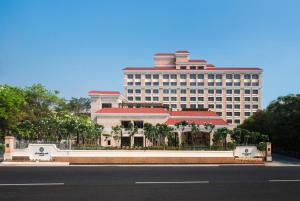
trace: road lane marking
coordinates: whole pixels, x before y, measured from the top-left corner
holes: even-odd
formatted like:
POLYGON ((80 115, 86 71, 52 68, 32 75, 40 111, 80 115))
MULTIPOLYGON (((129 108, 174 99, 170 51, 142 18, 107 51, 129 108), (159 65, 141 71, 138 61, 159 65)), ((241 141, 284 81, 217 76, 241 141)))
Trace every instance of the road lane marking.
POLYGON ((64 183, 16 183, 12 184, 11 182, 11 184, 7 183, 8 184, 0 184, 0 186, 55 186, 64 185, 64 183))
POLYGON ((208 181, 144 181, 138 182, 138 181, 134 183, 136 184, 207 184, 210 182, 208 181))
POLYGON ((285 179, 281 180, 267 180, 270 182, 300 182, 300 179, 293 180, 287 179, 283 180, 285 179))

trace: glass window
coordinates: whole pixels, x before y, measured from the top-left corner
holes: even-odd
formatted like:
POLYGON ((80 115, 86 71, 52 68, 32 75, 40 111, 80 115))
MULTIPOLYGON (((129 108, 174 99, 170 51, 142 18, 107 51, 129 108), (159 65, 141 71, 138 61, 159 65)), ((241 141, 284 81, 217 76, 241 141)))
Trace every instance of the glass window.
POLYGON ((129 126, 131 122, 129 121, 121 121, 121 123, 122 127, 126 129, 130 127, 129 126))
POLYGON ((214 109, 214 104, 208 104, 208 108, 213 109, 214 109))
POLYGON ((250 94, 250 90, 245 90, 245 94, 250 94))
POLYGON ((164 74, 163 77, 163 79, 169 79, 169 74, 164 74))
POLYGON ((185 89, 181 89, 181 91, 179 91, 183 94, 186 94, 186 90, 185 89))
POLYGON ((230 124, 232 123, 232 120, 231 119, 227 119, 227 123, 230 124))
POLYGON ((216 101, 222 101, 222 97, 216 97, 216 101))
POLYGON ((214 94, 214 90, 210 89, 208 90, 208 94, 214 94))
POLYGON ((215 113, 219 116, 222 116, 222 112, 217 112, 215 113))
POLYGON ((172 109, 173 108, 177 108, 177 105, 175 104, 171 104, 172 109))
POLYGON ((153 82, 153 86, 158 86, 159 84, 159 82, 153 82))
POLYGON ((163 101, 169 101, 169 97, 163 97, 163 101))
POLYGON ((240 116, 240 112, 234 112, 234 116, 240 116))
POLYGON ((151 92, 151 90, 150 89, 146 89, 145 92, 145 93, 150 94, 151 92))
POLYGON ((252 86, 259 86, 259 83, 257 82, 252 82, 252 86))
POLYGON ((226 101, 232 101, 232 97, 226 97, 226 101))
POLYGON ((252 100, 256 102, 258 101, 258 97, 253 97, 252 100))
POLYGON ((234 97, 234 101, 240 101, 240 97, 234 97))
POLYGON ((251 86, 251 82, 244 82, 244 86, 251 86))
POLYGON ((204 74, 198 74, 198 79, 204 79, 204 74))
POLYGON ((133 93, 133 89, 128 89, 128 93, 133 93))
POLYGON ((196 108, 196 104, 190 104, 190 108, 195 109, 196 108))
POLYGON ((232 116, 232 112, 226 112, 226 116, 232 116))
POLYGON ((171 82, 171 86, 177 86, 177 82, 171 82))
POLYGON ((226 107, 228 109, 232 109, 232 105, 231 104, 227 104, 226 107))
POLYGON ((234 82, 234 86, 240 86, 240 82, 234 82))
POLYGON ((204 86, 204 82, 198 82, 198 86, 204 86))
POLYGON ((191 89, 190 92, 190 94, 196 94, 196 90, 195 89, 191 89))
POLYGON ((208 82, 208 86, 214 86, 214 82, 208 82))
POLYGON ((163 92, 165 94, 169 94, 169 90, 168 89, 164 89, 163 92))
POLYGON ((135 97, 136 102, 137 101, 141 101, 141 97, 135 97))
POLYGON ((204 94, 204 90, 202 89, 198 89, 198 94, 204 94))
POLYGON ((252 93, 254 94, 258 94, 258 90, 253 90, 252 93))
POLYGON ((249 74, 245 74, 244 77, 244 79, 251 79, 251 75, 249 74))
POLYGON ((171 79, 177 79, 177 75, 175 74, 171 74, 171 79))
POLYGON ((222 79, 222 75, 220 74, 216 74, 216 79, 222 79))
POLYGON ((147 79, 151 79, 151 74, 146 74, 145 77, 147 79))
POLYGON ((143 128, 143 121, 134 121, 134 126, 138 128, 143 128))
POLYGON ((190 86, 196 86, 196 82, 190 82, 190 86))
POLYGON ((163 86, 169 86, 169 82, 163 82, 163 86))
POLYGON ((159 97, 153 97, 153 101, 159 101, 159 97))
POLYGON ((182 109, 186 108, 186 104, 181 104, 181 108, 184 108, 182 109))
POLYGON ((198 97, 198 101, 204 101, 204 97, 198 97))
POLYGON ((222 86, 222 82, 216 82, 216 86, 222 86))
POLYGON ((250 105, 248 104, 246 104, 245 107, 245 109, 250 109, 250 105))
POLYGON ((133 97, 129 96, 128 95, 128 100, 131 101, 133 101, 133 97))
POLYGON ((226 94, 232 94, 232 90, 226 90, 226 94))
POLYGON ((153 79, 159 79, 159 75, 158 74, 154 74, 153 77, 153 79))
POLYGON ((146 102, 147 101, 151 101, 151 97, 147 97, 149 96, 145 97, 146 102))
POLYGON ((135 82, 135 86, 140 86, 141 84, 141 82, 135 82))
POLYGON ((204 107, 204 105, 202 104, 198 104, 198 108, 201 109, 205 108, 204 107))
POLYGON ((216 104, 216 108, 218 109, 222 109, 222 105, 220 104, 216 104))
POLYGON ((246 101, 250 101, 250 97, 245 97, 244 100, 246 101))
POLYGON ((216 94, 222 94, 222 90, 218 89, 216 90, 216 94))
POLYGON ((171 101, 177 101, 177 97, 171 97, 171 101))
POLYGON ((208 101, 214 101, 214 97, 208 97, 208 101))
POLYGON ((240 94, 240 90, 236 90, 238 89, 234 90, 234 94, 240 94))
POLYGON ((180 79, 186 79, 186 74, 181 74, 180 77, 180 79))
POLYGON ((133 74, 128 74, 127 77, 129 79, 133 79, 133 74))
POLYGON ((182 86, 186 86, 186 82, 180 82, 181 87, 182 86))
POLYGON ((190 79, 196 79, 196 74, 190 74, 190 79))
POLYGON ((235 120, 234 121, 235 124, 240 124, 240 120, 237 119, 235 120))
POLYGON ((245 112, 245 116, 250 116, 252 114, 249 112, 245 112))
POLYGON ((153 89, 153 93, 157 94, 158 92, 159 94, 159 90, 157 89, 153 89))
POLYGON ((234 79, 240 79, 240 74, 234 74, 234 79))
POLYGON ((184 70, 185 68, 186 70, 186 66, 180 66, 180 69, 184 70))
POLYGON ((145 82, 146 87, 147 86, 151 86, 151 82, 145 82))
POLYGON ((191 71, 192 70, 196 70, 196 66, 190 66, 191 71))
POLYGON ((232 74, 226 74, 226 79, 232 79, 232 74))
POLYGON ((181 97, 180 100, 182 101, 186 101, 186 97, 181 97))
POLYGON ((190 101, 196 101, 196 97, 190 97, 190 101))
POLYGON ((252 79, 258 79, 259 75, 258 77, 258 74, 253 74, 252 77, 252 79))
POLYGON ((252 105, 253 109, 258 109, 258 105, 253 105, 253 107, 252 105))
POLYGON ((235 104, 234 107, 236 109, 240 109, 240 105, 239 104, 235 104))
POLYGON ((171 89, 171 94, 176 94, 177 92, 177 90, 175 89, 171 89))
POLYGON ((135 92, 136 93, 140 94, 141 92, 141 90, 140 89, 136 89, 135 92))
POLYGON ((214 79, 214 74, 208 74, 208 79, 214 79))
POLYGON ((128 82, 128 84, 127 82, 128 86, 133 86, 133 82, 128 82))
POLYGON ((135 78, 137 79, 141 79, 141 74, 135 74, 135 78))
POLYGON ((232 86, 232 82, 226 82, 226 86, 232 86))

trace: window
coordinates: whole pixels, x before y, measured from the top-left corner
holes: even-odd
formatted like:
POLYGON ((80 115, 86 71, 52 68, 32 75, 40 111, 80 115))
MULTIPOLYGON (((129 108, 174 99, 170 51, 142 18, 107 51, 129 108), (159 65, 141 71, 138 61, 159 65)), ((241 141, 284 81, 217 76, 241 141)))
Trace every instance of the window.
POLYGON ((177 105, 175 104, 171 104, 171 108, 177 108, 177 105))
POLYGON ((129 79, 133 79, 133 74, 128 74, 127 77, 129 79))
POLYGON ((190 104, 190 108, 196 109, 194 108, 196 108, 196 104, 190 104))
POLYGON ((226 97, 226 101, 232 101, 232 97, 226 97))
POLYGON ((196 86, 196 82, 190 82, 190 86, 196 86))
POLYGON ((252 86, 259 86, 259 82, 252 82, 252 86))
POLYGON ((171 82, 171 86, 177 86, 177 82, 171 82))
POLYGON ((176 94, 177 92, 177 90, 175 89, 171 89, 171 94, 176 94))
POLYGON ((250 90, 245 90, 245 94, 250 94, 250 90))
POLYGON ((235 124, 240 124, 240 120, 237 119, 235 120, 234 121, 235 124))
POLYGON ((180 77, 180 79, 186 79, 186 74, 181 74, 180 77))
POLYGON ((198 74, 198 79, 204 79, 204 74, 198 74))
POLYGON ((135 97, 136 102, 137 101, 141 101, 141 97, 135 97))
POLYGON ((254 94, 258 94, 258 90, 253 90, 252 93, 254 94))
POLYGON ((234 86, 240 86, 240 82, 234 82, 234 86))
POLYGON ((226 90, 226 94, 232 94, 232 90, 226 90))
POLYGON ((196 97, 190 97, 190 101, 196 101, 196 97))
POLYGON ((244 82, 244 86, 251 86, 251 82, 244 82))
POLYGON ((248 104, 246 104, 245 107, 245 109, 250 109, 250 105, 248 104))
POLYGON ((135 79, 141 79, 141 74, 135 74, 135 79))
POLYGON ((150 94, 151 92, 151 90, 150 89, 146 89, 145 92, 145 93, 150 94))
POLYGON ((204 97, 198 97, 198 101, 204 101, 204 97))
POLYGON ((182 94, 186 94, 186 90, 185 89, 181 89, 180 91, 182 94))
POLYGON ((216 97, 216 101, 222 101, 222 97, 216 97))
POLYGON ((175 74, 171 74, 171 79, 177 79, 177 75, 175 74))
POLYGON ((222 79, 222 75, 220 74, 216 74, 216 79, 222 79))
POLYGON ((145 97, 146 102, 147 101, 151 101, 151 97, 147 97, 149 96, 145 97))
POLYGON ((140 86, 141 84, 141 82, 135 82, 135 86, 140 86))
POLYGON ((202 89, 198 89, 198 94, 204 94, 204 90, 202 89))
POLYGON ((240 112, 234 112, 234 116, 240 116, 240 112))
POLYGON ((240 105, 239 104, 235 104, 234 107, 236 109, 240 109, 240 105))
POLYGON ((232 86, 232 82, 226 82, 226 86, 232 86))
POLYGON ((240 101, 240 97, 234 97, 234 101, 240 101))
POLYGON ((140 89, 136 89, 135 92, 136 93, 140 94, 141 92, 141 90, 140 89))
POLYGON ((232 79, 232 74, 226 74, 226 79, 232 79))
POLYGON ((153 101, 159 101, 159 97, 153 97, 153 101))
POLYGON ((208 101, 214 101, 214 97, 208 97, 208 101))
POLYGON ((129 121, 121 121, 121 124, 123 128, 128 129, 130 126, 131 122, 129 121))
POLYGON ((226 107, 228 109, 232 109, 232 105, 231 104, 227 104, 226 107))
POLYGON ((227 119, 227 123, 230 124, 232 123, 232 120, 231 119, 227 119))
POLYGON ((217 104, 216 107, 218 109, 222 109, 222 105, 221 104, 217 104))
POLYGON ((222 90, 218 89, 216 90, 216 94, 222 94, 222 90))
POLYGON ((215 113, 219 116, 222 116, 222 112, 217 112, 215 113))
POLYGON ((245 102, 250 101, 250 97, 245 97, 244 100, 247 101, 245 102))
POLYGON ((133 86, 133 82, 128 82, 128 84, 127 82, 128 86, 133 86))
POLYGON ((111 144, 111 140, 107 140, 107 145, 110 146, 111 144))
POLYGON ((196 74, 190 74, 190 79, 196 79, 196 74))
POLYGON ((112 104, 110 103, 102 103, 102 108, 112 108, 112 104))
POLYGON ((157 89, 153 89, 153 93, 158 94, 159 92, 159 90, 157 89))
POLYGON ((208 74, 208 79, 214 79, 214 74, 208 74))
POLYGON ((133 97, 129 96, 128 99, 129 101, 133 101, 133 97))
POLYGON ((182 109, 186 108, 186 104, 181 104, 181 108, 184 108, 182 109))
POLYGON ((245 74, 244 77, 244 79, 251 79, 251 75, 249 74, 245 74))
POLYGON ((133 89, 128 89, 128 93, 133 93, 133 89))
POLYGON ((204 66, 197 66, 198 69, 204 69, 204 66))
POLYGON ((234 79, 240 79, 240 74, 234 74, 234 79))
POLYGON ((186 86, 186 82, 180 82, 181 87, 182 86, 186 86))
POLYGON ((216 86, 222 86, 222 82, 216 82, 216 86))
POLYGON ((201 109, 205 108, 204 107, 204 105, 202 104, 198 104, 198 108, 201 109))
POLYGON ((253 109, 258 109, 258 105, 253 105, 253 107, 252 105, 253 109))
POLYGON ((181 97, 180 100, 182 101, 186 101, 186 97, 181 97))
POLYGON ((163 79, 169 79, 169 74, 164 74, 163 77, 163 79))
POLYGON ((232 112, 226 112, 226 116, 232 116, 232 112))
POLYGON ((245 112, 245 116, 250 116, 252 114, 249 112, 245 112))
POLYGON ((198 86, 204 86, 204 82, 198 82, 198 86))
POLYGON ((208 82, 208 86, 214 86, 214 82, 208 82))
POLYGON ((214 90, 210 89, 208 90, 208 94, 214 94, 214 90))
POLYGON ((138 128, 143 128, 143 121, 134 121, 134 126, 138 128))
POLYGON ((257 74, 253 74, 252 77, 252 79, 258 79, 259 76, 257 74))
POLYGON ((163 97, 163 101, 169 101, 169 97, 163 97))
POLYGON ((184 70, 185 68, 186 70, 186 66, 180 66, 180 69, 184 70))
POLYGON ((163 92, 165 94, 169 94, 169 90, 168 89, 164 89, 163 92))
POLYGON ((191 71, 192 70, 196 70, 196 66, 190 66, 191 71))
POLYGON ((169 82, 163 82, 163 86, 169 86, 169 82))
POLYGON ((169 108, 169 104, 163 104, 164 109, 165 108, 169 108))
POLYGON ((158 74, 154 74, 153 77, 153 79, 159 79, 159 75, 158 74))
POLYGON ((171 97, 171 101, 177 101, 177 97, 171 97))
POLYGON ((240 94, 240 90, 234 90, 234 94, 240 94))
POLYGON ((256 102, 258 101, 258 97, 253 97, 252 100, 256 102))
POLYGON ((214 109, 214 104, 208 104, 208 108, 213 109, 214 109))
POLYGON ((190 92, 190 94, 196 94, 196 90, 195 89, 191 89, 190 92))
POLYGON ((147 86, 151 86, 151 82, 145 82, 146 87, 147 86))
POLYGON ((145 77, 147 79, 151 79, 151 74, 146 74, 145 77))
POLYGON ((153 82, 153 86, 158 86, 159 84, 159 82, 153 82))

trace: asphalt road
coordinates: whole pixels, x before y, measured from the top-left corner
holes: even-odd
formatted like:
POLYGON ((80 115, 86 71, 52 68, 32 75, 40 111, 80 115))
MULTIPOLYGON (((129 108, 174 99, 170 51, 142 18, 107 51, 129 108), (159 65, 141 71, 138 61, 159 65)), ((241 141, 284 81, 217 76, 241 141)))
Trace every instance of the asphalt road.
POLYGON ((241 201, 246 200, 253 200, 262 201, 266 200, 275 201, 279 201, 300 200, 300 167, 275 167, 253 166, 223 166, 201 167, 138 167, 134 166, 130 167, 108 166, 103 167, 97 166, 82 167, 76 166, 68 167, 0 167, 0 201, 11 201, 15 200, 24 201, 77 201, 109 200, 113 201, 120 200, 140 201, 147 200, 155 201, 160 200, 182 201, 203 200, 241 201))

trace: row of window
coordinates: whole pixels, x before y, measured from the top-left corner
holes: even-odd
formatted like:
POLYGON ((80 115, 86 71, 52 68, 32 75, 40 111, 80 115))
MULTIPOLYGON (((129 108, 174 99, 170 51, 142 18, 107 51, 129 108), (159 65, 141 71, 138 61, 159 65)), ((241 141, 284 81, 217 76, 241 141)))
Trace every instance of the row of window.
MULTIPOLYGON (((190 97, 189 99, 191 102, 200 101, 200 102, 204 101, 204 97, 190 97)), ((211 102, 213 101, 220 102, 222 101, 222 97, 208 97, 208 101, 211 102)), ((240 97, 226 97, 226 101, 229 102, 233 101, 238 102, 240 101, 240 97)), ((159 97, 154 97, 146 96, 145 99, 147 101, 159 101, 159 97)), ((177 101, 177 97, 163 97, 163 101, 177 101)), ((252 97, 252 101, 254 102, 258 102, 258 97, 252 97)), ((187 99, 187 97, 180 97, 180 101, 186 101, 187 99)), ((243 99, 247 102, 251 101, 250 97, 246 97, 243 99)), ((134 99, 135 98, 131 96, 127 98, 129 101, 133 101, 134 99)), ((141 100, 141 97, 135 97, 136 102, 141 100)), ((248 107, 248 103, 245 107, 246 108, 250 108, 250 104, 249 107, 248 107)))
MULTIPOLYGON (((178 75, 180 79, 186 79, 188 78, 188 74, 178 74, 180 75, 174 74, 163 74, 162 77, 164 79, 177 79, 178 75)), ((241 75, 239 74, 226 74, 225 73, 224 78, 229 79, 241 79, 241 75)), ((207 74, 207 78, 210 79, 222 79, 224 75, 220 74, 207 74)), ((157 74, 146 74, 145 77, 145 79, 159 79, 161 75, 157 74)), ((245 74, 244 77, 244 79, 258 79, 260 75, 256 74, 245 74)), ((204 74, 190 74, 189 77, 191 79, 204 79, 204 74)), ((127 78, 130 79, 141 79, 142 75, 140 74, 127 74, 127 78)))
MULTIPOLYGON (((177 94, 177 90, 178 89, 163 89, 163 94, 177 94)), ((207 90, 208 94, 222 94, 222 90, 220 89, 213 90, 215 89, 213 89, 209 89, 207 90)), ((252 94, 257 94, 260 92, 256 89, 251 89, 253 90, 248 89, 244 89, 244 94, 251 94, 252 91, 252 94)), ((234 90, 228 89, 226 90, 226 94, 240 94, 241 92, 241 90, 237 89, 234 90)), ((189 90, 190 94, 196 94, 197 91, 198 93, 199 94, 204 94, 204 90, 202 89, 197 89, 199 90, 193 89, 191 89, 189 90)), ((145 93, 147 94, 151 94, 151 91, 153 94, 157 94, 159 93, 159 89, 152 89, 154 90, 149 89, 145 89, 145 93)), ((140 94, 142 92, 141 89, 137 89, 133 90, 134 89, 129 89, 127 90, 128 94, 131 94, 135 92, 136 94, 140 94)), ((180 89, 182 90, 178 90, 182 94, 186 94, 188 90, 184 89, 180 89)))
MULTIPOLYGON (((241 82, 227 82, 226 81, 225 86, 241 86, 241 82)), ((178 86, 177 82, 164 82, 163 81, 162 86, 178 86)), ((207 85, 210 86, 223 86, 223 83, 221 82, 208 82, 207 85)), ((259 82, 244 82, 244 86, 259 86, 259 82)), ((160 85, 159 82, 145 82, 145 86, 158 86, 160 85)), ((190 82, 189 85, 192 86, 204 86, 204 82, 190 82)), ((127 85, 130 86, 141 86, 141 82, 127 82, 127 85)), ((187 82, 181 82, 180 81, 179 86, 187 86, 187 82)))
MULTIPOLYGON (((204 108, 204 104, 190 104, 190 108, 194 109, 199 108, 197 109, 202 109, 204 108)), ((211 104, 209 104, 208 107, 210 109, 222 109, 222 105, 220 104, 215 104, 217 105, 211 104)), ((234 106, 234 109, 240 109, 240 105, 236 104, 237 105, 228 105, 230 104, 226 105, 226 109, 233 109, 234 106)), ((170 107, 174 109, 178 108, 177 107, 177 104, 163 104, 165 108, 166 107, 170 107)), ((233 113, 235 117, 236 116, 240 116, 240 112, 237 113, 227 112, 226 115, 228 114, 232 114, 228 116, 232 116, 233 113)), ((187 108, 187 105, 185 104, 180 104, 180 108, 187 108)), ((253 105, 253 109, 256 110, 258 109, 258 105, 253 105)), ((218 115, 222 116, 222 112, 217 112, 218 115)), ((249 116, 251 115, 246 115, 247 114, 251 113, 249 112, 245 112, 245 115, 245 116, 249 116)))

